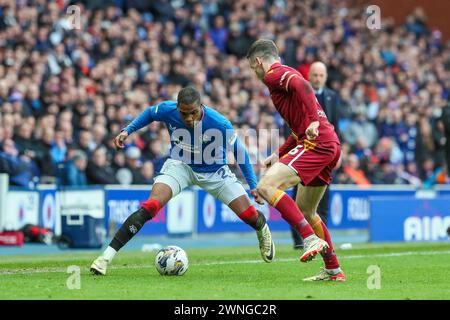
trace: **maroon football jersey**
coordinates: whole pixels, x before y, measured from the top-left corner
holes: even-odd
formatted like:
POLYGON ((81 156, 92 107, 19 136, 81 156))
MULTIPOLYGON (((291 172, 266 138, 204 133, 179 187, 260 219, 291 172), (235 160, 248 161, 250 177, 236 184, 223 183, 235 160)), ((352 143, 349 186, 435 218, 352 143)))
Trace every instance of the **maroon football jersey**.
POLYGON ((274 63, 267 72, 263 80, 269 89, 273 103, 278 111, 292 131, 298 141, 302 141, 306 138, 305 131, 312 122, 319 121, 319 126, 318 128, 319 134, 313 143, 334 141, 340 143, 337 135, 332 124, 328 120, 325 113, 319 103, 309 82, 296 70, 287 66, 278 63, 274 63))

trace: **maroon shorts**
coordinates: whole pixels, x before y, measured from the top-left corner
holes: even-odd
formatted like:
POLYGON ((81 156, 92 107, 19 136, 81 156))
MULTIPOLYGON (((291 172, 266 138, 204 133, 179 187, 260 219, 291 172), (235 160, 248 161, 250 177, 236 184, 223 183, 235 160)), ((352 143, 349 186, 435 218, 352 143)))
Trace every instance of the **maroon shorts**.
POLYGON ((304 140, 282 157, 279 161, 294 170, 300 178, 302 185, 309 186, 318 186, 329 185, 332 180, 332 171, 337 164, 340 157, 341 151, 340 145, 336 142, 324 142, 314 143, 304 140))

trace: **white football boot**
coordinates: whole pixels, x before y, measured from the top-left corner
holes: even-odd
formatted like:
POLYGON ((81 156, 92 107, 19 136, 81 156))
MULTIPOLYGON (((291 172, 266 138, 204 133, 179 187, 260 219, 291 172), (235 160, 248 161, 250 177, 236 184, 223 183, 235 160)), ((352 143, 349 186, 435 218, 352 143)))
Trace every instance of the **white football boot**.
POLYGON ((331 272, 323 268, 322 268, 320 272, 317 274, 311 277, 304 278, 303 281, 329 281, 340 282, 344 282, 346 281, 346 277, 343 271, 339 269, 339 270, 334 273, 331 272))
POLYGON ((265 262, 269 263, 273 261, 275 257, 275 248, 269 228, 267 223, 265 223, 264 227, 260 230, 256 232, 262 257, 265 262))
POLYGON ((327 242, 321 239, 314 234, 304 239, 304 252, 300 259, 303 262, 307 262, 313 260, 317 254, 324 254, 328 251, 329 246, 327 242))
POLYGON ((96 275, 106 275, 107 267, 109 261, 102 256, 99 256, 99 257, 95 259, 90 268, 90 270, 91 274, 96 275))

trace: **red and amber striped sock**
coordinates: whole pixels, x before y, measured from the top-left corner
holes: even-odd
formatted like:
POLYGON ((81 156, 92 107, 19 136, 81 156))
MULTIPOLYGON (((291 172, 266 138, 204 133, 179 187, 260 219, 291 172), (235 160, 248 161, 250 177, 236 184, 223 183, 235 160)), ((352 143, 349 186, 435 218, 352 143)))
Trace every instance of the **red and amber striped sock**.
POLYGON ((323 222, 317 213, 311 222, 311 225, 316 235, 320 238, 324 240, 329 244, 329 248, 324 256, 323 254, 323 259, 325 263, 325 269, 336 269, 340 266, 335 252, 333 246, 329 232, 326 226, 323 222))
POLYGON ((297 229, 300 233, 304 240, 305 239, 315 233, 298 207, 294 200, 282 190, 277 190, 274 195, 270 202, 270 204, 280 212, 283 219, 287 221, 292 227, 297 229))

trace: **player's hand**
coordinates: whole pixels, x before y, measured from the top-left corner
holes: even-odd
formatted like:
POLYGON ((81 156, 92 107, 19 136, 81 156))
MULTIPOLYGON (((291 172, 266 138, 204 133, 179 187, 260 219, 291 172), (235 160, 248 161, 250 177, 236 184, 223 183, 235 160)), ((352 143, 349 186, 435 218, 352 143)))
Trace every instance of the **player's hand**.
POLYGON ((313 121, 308 127, 305 132, 306 135, 308 140, 314 140, 318 137, 319 133, 318 129, 319 125, 319 122, 317 121, 313 121))
POLYGON ((254 189, 250 191, 250 192, 254 198, 257 203, 261 205, 265 204, 263 199, 259 194, 256 189, 254 189))
POLYGON ((121 131, 119 135, 115 137, 114 142, 115 147, 119 149, 123 149, 124 147, 124 142, 127 138, 128 137, 128 133, 125 131, 121 131))
POLYGON ((268 168, 270 167, 279 160, 279 156, 275 153, 274 153, 269 156, 269 157, 264 160, 264 165, 268 168))

